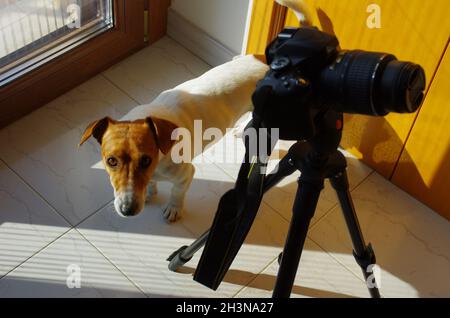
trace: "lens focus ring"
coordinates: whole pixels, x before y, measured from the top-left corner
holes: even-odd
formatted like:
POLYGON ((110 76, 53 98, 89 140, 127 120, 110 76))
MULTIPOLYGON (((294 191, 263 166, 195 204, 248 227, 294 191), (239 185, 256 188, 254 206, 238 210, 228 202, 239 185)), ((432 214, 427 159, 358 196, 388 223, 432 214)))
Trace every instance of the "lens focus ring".
POLYGON ((352 51, 345 57, 349 59, 345 77, 344 90, 345 101, 344 102, 354 113, 372 115, 385 115, 386 113, 377 106, 375 92, 377 86, 376 82, 378 75, 382 70, 383 66, 387 63, 387 59, 389 55, 378 53, 356 51, 352 51))

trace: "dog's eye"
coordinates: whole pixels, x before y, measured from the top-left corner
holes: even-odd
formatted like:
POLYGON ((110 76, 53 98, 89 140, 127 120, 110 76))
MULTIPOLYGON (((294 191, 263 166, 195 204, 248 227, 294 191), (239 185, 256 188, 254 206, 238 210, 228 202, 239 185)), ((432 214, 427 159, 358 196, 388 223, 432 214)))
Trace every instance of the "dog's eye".
POLYGON ((152 161, 152 159, 150 157, 146 156, 142 156, 141 160, 140 161, 140 166, 143 168, 148 168, 150 165, 152 161))
POLYGON ((111 167, 116 167, 118 164, 118 160, 114 157, 109 157, 107 160, 107 164, 111 167))

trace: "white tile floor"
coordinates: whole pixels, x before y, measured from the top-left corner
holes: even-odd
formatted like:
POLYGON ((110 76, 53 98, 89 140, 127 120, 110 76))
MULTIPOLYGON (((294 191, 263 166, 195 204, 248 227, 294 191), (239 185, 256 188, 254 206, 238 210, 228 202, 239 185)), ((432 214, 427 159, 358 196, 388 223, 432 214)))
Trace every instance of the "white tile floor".
MULTIPOLYGON (((158 297, 171 296, 270 297, 278 267, 275 260, 283 245, 290 216, 290 205, 296 189, 296 176, 291 176, 267 194, 247 240, 218 290, 214 292, 194 282, 191 276, 200 255, 196 255, 181 273, 168 272, 166 257, 179 246, 188 244, 210 226, 219 197, 231 187, 239 164, 198 163, 194 182, 189 191, 184 219, 175 224, 166 224, 161 215, 161 209, 167 198, 168 184, 161 184, 158 196, 150 201, 141 215, 131 219, 118 218, 111 204, 113 194, 105 171, 101 169, 99 146, 92 140, 80 149, 76 146, 85 127, 90 122, 106 115, 119 118, 135 105, 151 101, 160 91, 203 73, 210 67, 169 38, 165 38, 154 45, 141 51, 19 121, 0 131, 0 297, 74 297, 158 297), (81 270, 81 288, 69 289, 66 284, 72 264, 81 270)), ((358 161, 349 157, 349 176, 355 203, 367 241, 372 242, 381 268, 381 291, 384 297, 450 297, 450 223, 388 182, 358 161)), ((312 224, 293 291, 295 297, 368 297, 359 268, 354 263, 349 242, 335 196, 327 184, 312 224)), ((288 149, 289 143, 279 143, 280 152, 288 149)), ((211 160, 213 156, 211 149, 207 157, 211 160)), ((225 138, 235 138, 233 133, 225 138)))

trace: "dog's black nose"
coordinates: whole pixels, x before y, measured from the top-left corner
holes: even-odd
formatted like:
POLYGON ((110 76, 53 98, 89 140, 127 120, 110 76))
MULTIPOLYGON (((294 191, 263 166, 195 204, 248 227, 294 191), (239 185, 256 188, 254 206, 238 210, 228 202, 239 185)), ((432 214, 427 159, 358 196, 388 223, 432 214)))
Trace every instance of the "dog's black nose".
POLYGON ((130 203, 125 202, 120 204, 120 212, 125 216, 133 216, 135 213, 137 205, 133 203, 130 202, 130 203))

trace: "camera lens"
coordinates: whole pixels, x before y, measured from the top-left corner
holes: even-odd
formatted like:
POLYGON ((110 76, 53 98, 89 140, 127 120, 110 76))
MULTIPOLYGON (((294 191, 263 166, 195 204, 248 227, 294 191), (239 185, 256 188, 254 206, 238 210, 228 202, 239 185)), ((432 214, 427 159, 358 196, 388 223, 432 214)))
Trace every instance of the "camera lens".
POLYGON ((420 66, 410 63, 401 62, 394 60, 388 63, 382 75, 379 92, 381 97, 381 102, 387 112, 406 113, 404 112, 410 113, 416 111, 423 99, 425 86, 425 74, 423 70, 420 66))
POLYGON ((330 106, 334 109, 341 112, 362 114, 378 116, 383 116, 391 112, 403 113, 408 112, 414 112, 421 104, 423 97, 423 91, 425 87, 425 74, 421 67, 412 63, 396 61, 395 56, 388 54, 355 50, 341 52, 336 58, 334 62, 322 71, 317 81, 316 94, 323 103, 330 106))

